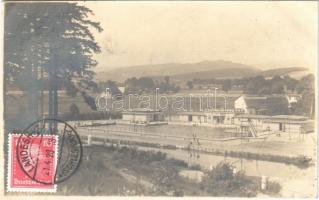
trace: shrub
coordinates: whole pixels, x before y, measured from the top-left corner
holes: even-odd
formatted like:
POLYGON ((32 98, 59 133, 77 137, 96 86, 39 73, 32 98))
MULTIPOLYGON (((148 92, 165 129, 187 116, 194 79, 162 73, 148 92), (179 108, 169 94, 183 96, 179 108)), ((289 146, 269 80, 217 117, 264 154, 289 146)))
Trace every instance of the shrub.
POLYGON ((188 167, 192 170, 201 170, 201 166, 198 164, 193 164, 188 167))
POLYGON ((178 170, 174 167, 165 165, 162 163, 157 163, 159 164, 157 168, 152 175, 153 190, 156 195, 176 195, 174 196, 182 195, 177 188, 178 170))
POLYGON ((233 172, 233 166, 227 163, 221 162, 210 171, 203 176, 201 184, 201 188, 207 191, 210 195, 217 196, 242 196, 251 197, 256 196, 258 187, 256 183, 251 179, 245 175, 243 171, 241 171, 235 174, 233 172))
POLYGON ((278 194, 281 190, 281 186, 278 182, 274 181, 269 181, 268 179, 266 186, 266 191, 267 193, 278 194))

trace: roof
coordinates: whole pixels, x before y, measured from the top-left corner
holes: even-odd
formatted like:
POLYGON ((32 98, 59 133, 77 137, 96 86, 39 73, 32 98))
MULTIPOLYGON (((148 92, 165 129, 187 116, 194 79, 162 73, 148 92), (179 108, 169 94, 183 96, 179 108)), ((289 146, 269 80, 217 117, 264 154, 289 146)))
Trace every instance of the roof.
POLYGON ((194 115, 201 116, 205 116, 205 113, 203 112, 189 111, 187 112, 179 112, 175 114, 178 115, 194 115))
POLYGON ((274 116, 260 115, 244 114, 239 115, 235 116, 235 118, 240 118, 257 119, 263 119, 264 122, 273 123, 291 123, 298 124, 309 123, 309 121, 307 117, 294 115, 278 115, 274 116))
POLYGON ((273 95, 271 96, 244 96, 244 99, 248 108, 252 108, 257 110, 258 111, 264 111, 263 113, 267 115, 289 114, 289 104, 288 100, 285 96, 273 95))
POLYGON ((272 116, 260 115, 246 114, 239 114, 241 115, 236 115, 235 118, 242 118, 257 119, 267 119, 271 117, 272 116))
POLYGON ((224 113, 222 114, 229 113, 233 114, 237 113, 239 114, 240 113, 244 113, 244 110, 242 109, 225 109, 227 110, 223 109, 213 109, 211 110, 207 110, 206 113, 214 113, 212 114, 217 113, 224 113))
POLYGON ((275 115, 277 116, 272 116, 273 119, 282 119, 295 120, 304 121, 308 119, 307 117, 298 115, 275 115))
POLYGON ((293 97, 301 97, 303 95, 296 93, 289 93, 287 94, 286 95, 286 96, 293 97))
POLYGON ((267 109, 267 98, 265 97, 244 97, 247 107, 248 108, 254 108, 259 110, 260 109, 267 109))
POLYGON ((265 122, 272 123, 287 123, 300 124, 309 123, 309 121, 307 117, 295 115, 275 115, 277 116, 273 116, 269 119, 265 120, 265 122))
POLYGON ((137 108, 135 109, 129 110, 127 111, 123 111, 122 114, 144 114, 157 113, 161 113, 161 111, 149 109, 137 108))
POLYGON ((266 123, 279 123, 294 124, 304 124, 313 123, 312 121, 308 120, 301 120, 303 121, 297 120, 281 119, 267 119, 263 121, 266 123))

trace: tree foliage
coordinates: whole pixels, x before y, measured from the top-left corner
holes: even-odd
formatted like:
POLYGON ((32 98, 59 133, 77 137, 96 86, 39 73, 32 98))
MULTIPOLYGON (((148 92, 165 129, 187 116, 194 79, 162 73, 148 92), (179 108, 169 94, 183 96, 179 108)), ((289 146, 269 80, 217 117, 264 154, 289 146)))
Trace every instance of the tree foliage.
POLYGON ((105 82, 100 82, 99 85, 100 91, 101 91, 105 92, 107 88, 108 89, 110 90, 107 92, 109 92, 113 95, 119 95, 123 93, 119 90, 119 87, 118 87, 116 82, 114 81, 109 80, 105 82))
POLYGON ((125 93, 130 94, 153 93, 157 92, 156 91, 156 88, 159 88, 159 93, 167 93, 171 92, 175 93, 179 91, 180 88, 173 83, 170 82, 170 80, 169 76, 165 76, 163 81, 160 82, 156 81, 149 77, 143 77, 137 78, 135 77, 129 78, 125 81, 125 85, 126 89, 125 93))
POLYGON ((193 86, 193 81, 189 81, 191 80, 187 81, 186 86, 187 84, 188 89, 193 89, 194 85, 193 86))
POLYGON ((298 114, 307 116, 313 118, 314 118, 315 114, 315 78, 313 74, 311 74, 302 78, 299 82, 296 87, 297 92, 302 96, 301 100, 293 104, 292 107, 294 114, 298 114))
POLYGON ((233 168, 230 164, 221 162, 210 171, 204 176, 201 183, 201 187, 205 189, 208 193, 214 196, 222 196, 251 197, 256 196, 258 188, 257 184, 252 180, 247 177, 242 171, 233 174, 233 168))
MULTIPOLYGON (((53 90, 57 91, 61 84, 71 96, 75 96, 79 91, 83 97, 89 98, 86 93, 97 86, 93 80, 94 73, 91 69, 97 65, 97 63, 92 56, 96 53, 100 53, 100 48, 95 39, 92 30, 103 31, 99 23, 88 19, 89 15, 93 14, 91 10, 84 6, 81 6, 75 3, 52 3, 48 4, 40 3, 7 3, 5 17, 5 52, 4 50, 6 81, 17 83, 19 87, 25 90, 32 88, 40 89, 42 81, 48 80, 49 84, 49 91, 53 90), (43 76, 40 77, 40 71, 43 71, 43 76)), ((57 93, 55 91, 54 103, 57 105, 57 93)))

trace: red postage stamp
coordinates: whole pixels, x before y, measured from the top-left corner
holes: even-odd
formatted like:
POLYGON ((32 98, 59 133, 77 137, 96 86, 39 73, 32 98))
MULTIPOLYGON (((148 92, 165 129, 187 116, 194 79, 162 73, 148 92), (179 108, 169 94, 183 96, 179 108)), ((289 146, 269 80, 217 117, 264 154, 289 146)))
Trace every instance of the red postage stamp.
POLYGON ((56 185, 54 181, 56 172, 57 159, 58 151, 57 153, 58 147, 57 143, 58 135, 35 135, 13 134, 9 134, 8 157, 7 192, 56 192, 56 185))

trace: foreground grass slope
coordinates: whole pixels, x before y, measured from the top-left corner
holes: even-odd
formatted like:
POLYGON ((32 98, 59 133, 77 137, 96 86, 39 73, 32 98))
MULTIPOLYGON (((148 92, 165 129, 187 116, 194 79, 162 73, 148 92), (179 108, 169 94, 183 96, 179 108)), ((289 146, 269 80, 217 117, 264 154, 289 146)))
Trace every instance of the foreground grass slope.
MULTIPOLYGON (((58 195, 114 195, 133 196, 137 195, 152 196, 237 196, 252 197, 258 195, 260 178, 246 176, 244 172, 233 173, 232 166, 226 163, 221 163, 215 167, 212 171, 205 171, 201 181, 190 180, 180 175, 180 171, 193 169, 193 166, 189 166, 186 162, 179 160, 168 158, 164 153, 152 151, 143 151, 139 150, 135 147, 119 147, 115 146, 100 147, 96 146, 90 147, 85 147, 83 161, 78 170, 71 178, 59 185, 58 190, 58 195)), ((201 170, 199 166, 196 170, 201 170)))

